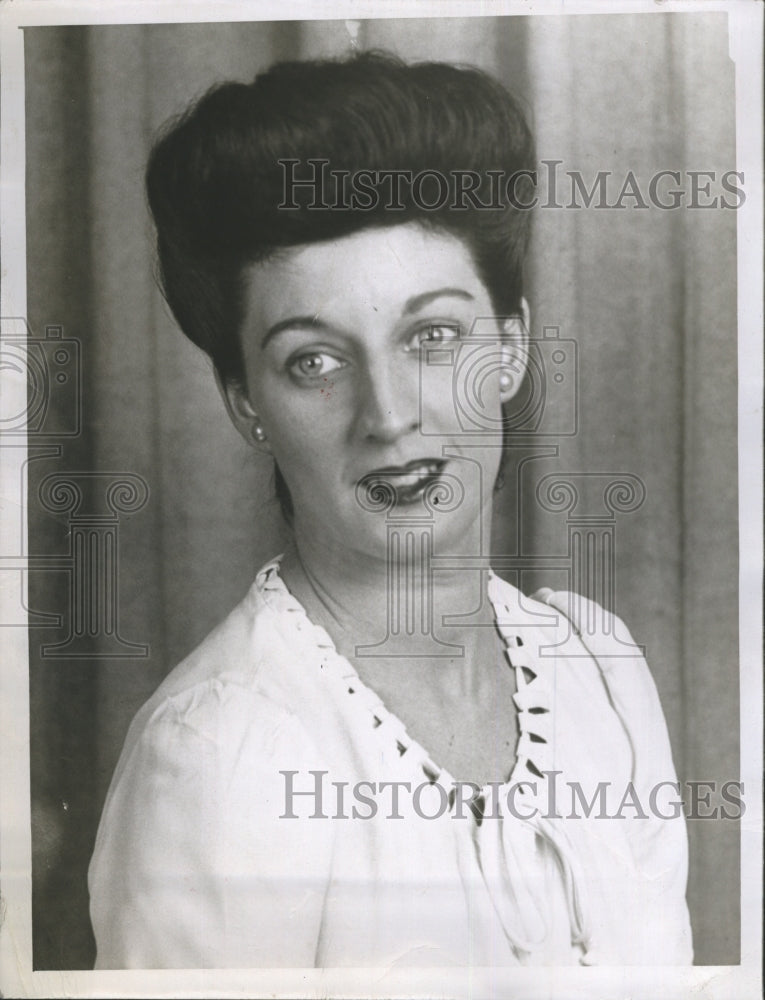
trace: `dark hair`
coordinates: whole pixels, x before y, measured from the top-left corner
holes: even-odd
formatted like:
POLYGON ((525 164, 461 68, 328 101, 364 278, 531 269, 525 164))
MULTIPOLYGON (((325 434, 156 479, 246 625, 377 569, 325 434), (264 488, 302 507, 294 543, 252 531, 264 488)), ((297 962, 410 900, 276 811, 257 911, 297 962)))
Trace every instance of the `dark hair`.
MULTIPOLYGON (((480 70, 433 62, 410 65, 386 53, 364 52, 342 60, 295 61, 275 64, 249 84, 229 82, 215 86, 167 129, 152 149, 147 170, 147 195, 156 226, 159 275, 162 291, 183 332, 209 355, 222 380, 245 382, 239 331, 243 317, 243 269, 282 248, 330 240, 365 228, 417 221, 460 237, 468 245, 497 315, 518 315, 522 293, 522 271, 531 214, 523 209, 528 179, 522 172, 534 169, 533 141, 520 107, 498 82, 480 70), (278 207, 285 199, 285 160, 298 161, 295 177, 303 176, 309 159, 327 160, 324 191, 329 206, 337 199, 336 173, 406 171, 399 190, 401 208, 391 208, 390 179, 370 183, 379 196, 373 207, 306 209, 314 195, 306 188, 294 188, 297 210, 278 207), (455 170, 469 171, 481 179, 473 194, 486 209, 466 198, 464 207, 425 208, 406 179, 426 170, 451 179, 455 170), (491 171, 518 179, 515 185, 492 184, 491 171)), ((276 469, 280 494, 285 485, 276 469)))

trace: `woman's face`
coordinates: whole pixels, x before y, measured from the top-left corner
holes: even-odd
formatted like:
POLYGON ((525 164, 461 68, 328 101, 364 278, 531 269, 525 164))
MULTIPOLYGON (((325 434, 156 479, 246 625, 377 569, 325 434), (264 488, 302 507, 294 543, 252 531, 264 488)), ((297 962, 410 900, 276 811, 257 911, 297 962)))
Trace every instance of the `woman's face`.
POLYGON ((227 389, 231 417, 250 441, 258 424, 288 486, 294 505, 296 534, 324 540, 324 544, 379 554, 386 541, 386 517, 424 516, 430 509, 443 551, 458 550, 470 527, 489 514, 501 453, 501 402, 517 388, 521 372, 512 348, 520 323, 507 333, 494 317, 489 294, 477 273, 469 250, 458 238, 411 224, 363 231, 334 241, 291 249, 246 269, 246 311, 241 333, 248 389, 227 389), (375 509, 363 484, 381 483, 396 503, 390 512, 375 509), (477 427, 486 433, 465 432, 465 414, 480 407, 477 427), (511 386, 500 388, 500 359, 507 359, 511 386))

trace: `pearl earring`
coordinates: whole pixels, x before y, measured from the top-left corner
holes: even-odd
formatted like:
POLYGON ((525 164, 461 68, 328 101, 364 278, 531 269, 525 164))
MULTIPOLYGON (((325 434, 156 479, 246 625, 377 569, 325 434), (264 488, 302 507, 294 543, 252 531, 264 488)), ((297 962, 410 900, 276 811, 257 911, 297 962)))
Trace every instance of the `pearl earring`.
POLYGON ((256 441, 263 443, 266 439, 266 435, 262 427, 258 424, 255 424, 253 431, 253 435, 256 441))
POLYGON ((506 372, 502 371, 500 374, 499 380, 500 390, 506 390, 510 387, 512 380, 511 376, 506 372))

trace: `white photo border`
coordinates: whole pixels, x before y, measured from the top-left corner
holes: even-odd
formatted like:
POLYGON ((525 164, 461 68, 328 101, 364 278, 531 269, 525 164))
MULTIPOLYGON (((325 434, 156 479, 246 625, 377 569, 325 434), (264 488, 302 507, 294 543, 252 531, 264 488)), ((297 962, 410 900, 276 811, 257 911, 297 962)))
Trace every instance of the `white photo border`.
MULTIPOLYGON (((413 970, 345 969, 90 971, 32 971, 32 954, 28 648, 25 629, 5 629, 0 680, 0 923, 0 988, 5 996, 190 996, 452 996, 521 995, 526 998, 631 996, 654 999, 696 996, 726 1000, 761 996, 762 920, 762 523, 763 283, 762 234, 762 5, 744 0, 687 0, 683 2, 621 2, 617 8, 605 2, 545 3, 499 3, 355 0, 186 2, 57 2, 53 0, 14 0, 0 8, 2 70, 0 116, 2 295, 0 317, 23 317, 26 312, 24 89, 23 29, 28 26, 226 21, 299 20, 520 15, 565 16, 584 13, 723 12, 728 14, 731 58, 735 61, 737 169, 746 173, 747 200, 738 212, 739 485, 740 564, 741 774, 746 790, 747 812, 741 824, 741 962, 740 966, 675 968, 617 968, 413 970)), ((25 552, 25 512, 18 509, 18 485, 24 473, 26 449, 20 446, 0 449, 1 512, 0 553, 25 552)), ((24 410, 27 385, 3 370, 1 413, 24 410)), ((2 603, 13 597, 0 588, 2 603)))

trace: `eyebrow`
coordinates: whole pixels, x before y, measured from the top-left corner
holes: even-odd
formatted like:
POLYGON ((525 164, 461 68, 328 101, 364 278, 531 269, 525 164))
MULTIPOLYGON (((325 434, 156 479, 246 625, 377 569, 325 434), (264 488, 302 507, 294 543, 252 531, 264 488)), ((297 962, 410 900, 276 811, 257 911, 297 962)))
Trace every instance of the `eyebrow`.
POLYGON ((328 325, 317 317, 315 316, 306 315, 287 318, 278 322, 269 328, 264 337, 261 343, 261 350, 264 350, 268 342, 277 335, 287 329, 299 329, 322 330, 328 329, 328 325))
POLYGON ((404 306, 403 314, 407 315, 417 311, 434 300, 443 297, 449 296, 459 298, 466 301, 474 301, 474 296, 465 290, 460 288, 452 287, 444 287, 415 296, 407 300, 404 306))
MULTIPOLYGON (((325 330, 329 329, 328 324, 314 315, 304 315, 286 318, 276 323, 269 328, 261 343, 261 350, 265 349, 269 341, 280 333, 288 329, 325 330)), ((444 287, 411 297, 405 303, 401 315, 411 315, 438 298, 450 296, 467 301, 474 301, 474 296, 466 290, 454 287, 444 287)))

